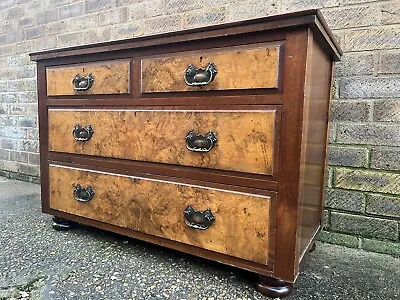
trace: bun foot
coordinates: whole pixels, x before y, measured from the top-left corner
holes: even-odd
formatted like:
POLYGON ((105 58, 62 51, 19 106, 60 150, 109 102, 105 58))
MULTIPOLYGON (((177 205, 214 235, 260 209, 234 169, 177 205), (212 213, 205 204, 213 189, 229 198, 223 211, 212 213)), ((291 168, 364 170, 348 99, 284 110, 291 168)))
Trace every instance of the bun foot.
POLYGON ((275 298, 282 298, 287 296, 290 295, 293 289, 293 284, 291 283, 276 279, 269 277, 258 275, 259 281, 259 282, 256 287, 257 291, 268 297, 275 298))
POLYGON ((53 226, 52 224, 53 229, 57 230, 58 231, 66 231, 71 229, 76 226, 76 223, 71 221, 66 220, 58 217, 53 217, 53 226))
POLYGON ((310 253, 316 250, 316 244, 315 241, 309 250, 309 254, 310 253))

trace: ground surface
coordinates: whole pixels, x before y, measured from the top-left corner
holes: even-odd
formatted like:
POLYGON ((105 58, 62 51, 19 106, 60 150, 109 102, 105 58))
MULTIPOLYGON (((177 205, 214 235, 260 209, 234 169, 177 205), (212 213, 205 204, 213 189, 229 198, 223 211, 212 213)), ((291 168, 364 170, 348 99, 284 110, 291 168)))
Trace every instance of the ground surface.
MULTIPOLYGON (((0 177, 0 299, 117 299, 268 299, 253 290, 253 274, 209 261, 103 231, 83 226, 68 232, 57 232, 52 229, 50 216, 41 214, 39 185, 9 180, 0 177)), ((386 255, 377 254, 325 244, 318 244, 317 250, 309 255, 304 263, 293 293, 288 299, 342 299, 346 300, 355 299, 400 299, 400 260, 386 255)))

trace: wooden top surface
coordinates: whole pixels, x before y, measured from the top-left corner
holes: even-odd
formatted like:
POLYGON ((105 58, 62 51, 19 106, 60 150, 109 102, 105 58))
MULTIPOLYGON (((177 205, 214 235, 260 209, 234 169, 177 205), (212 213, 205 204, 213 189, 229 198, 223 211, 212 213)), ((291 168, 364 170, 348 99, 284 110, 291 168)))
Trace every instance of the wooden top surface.
POLYGON ((36 61, 53 58, 73 56, 75 55, 90 54, 151 46, 163 44, 169 44, 187 41, 226 36, 230 36, 252 32, 256 32, 280 29, 288 29, 298 27, 310 27, 315 32, 319 32, 328 45, 328 50, 335 61, 339 61, 342 51, 321 14, 318 9, 313 9, 297 12, 270 16, 262 18, 253 19, 237 22, 204 27, 187 30, 173 32, 108 42, 77 46, 67 48, 30 53, 31 60, 36 61))

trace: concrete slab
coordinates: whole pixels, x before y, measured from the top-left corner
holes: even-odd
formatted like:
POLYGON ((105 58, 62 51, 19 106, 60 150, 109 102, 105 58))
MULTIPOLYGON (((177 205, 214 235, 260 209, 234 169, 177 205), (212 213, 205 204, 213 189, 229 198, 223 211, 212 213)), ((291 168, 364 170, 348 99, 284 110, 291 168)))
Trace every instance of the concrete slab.
MULTIPOLYGON (((41 213, 39 185, 9 180, 0 177, 0 299, 39 299, 43 300, 64 299, 218 299, 269 299, 255 292, 253 285, 253 274, 230 267, 96 229, 83 226, 68 232, 56 232, 51 227, 51 217, 41 213)), ((308 300, 313 299, 374 299, 400 299, 400 260, 390 256, 366 252, 359 250, 319 243, 316 250, 307 257, 293 293, 288 299, 308 300)))

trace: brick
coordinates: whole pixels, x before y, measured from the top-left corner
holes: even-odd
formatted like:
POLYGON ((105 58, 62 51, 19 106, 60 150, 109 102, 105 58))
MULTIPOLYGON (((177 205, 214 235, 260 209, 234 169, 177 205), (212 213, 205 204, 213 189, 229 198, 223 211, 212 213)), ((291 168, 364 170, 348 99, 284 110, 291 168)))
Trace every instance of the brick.
POLYGON ((4 9, 15 5, 15 0, 1 0, 0 3, 0 9, 4 9))
POLYGON ((17 55, 15 54, 8 57, 7 58, 7 66, 9 67, 13 67, 24 66, 29 63, 29 56, 25 55, 17 55))
POLYGON ((85 12, 88 14, 103 10, 107 10, 116 7, 116 0, 87 0, 85 4, 85 12))
MULTIPOLYGON (((5 94, 0 94, 0 102, 3 103, 13 103, 17 101, 17 95, 13 93, 3 93, 5 94)), ((0 92, 2 89, 2 84, 4 84, 5 88, 5 91, 7 91, 7 83, 2 83, 0 81, 0 92)))
POLYGON ((109 32, 111 36, 117 36, 122 39, 123 38, 131 38, 140 35, 144 33, 139 29, 141 29, 138 25, 138 24, 128 22, 124 24, 118 24, 120 25, 114 27, 112 26, 105 27, 105 29, 109 32))
POLYGON ((363 249, 374 252, 392 255, 396 257, 400 257, 400 244, 395 242, 383 241, 368 239, 364 239, 363 242, 363 249))
POLYGON ((368 194, 366 200, 366 212, 370 214, 385 216, 400 218, 400 198, 386 196, 375 194, 368 194))
POLYGON ((324 229, 328 229, 330 225, 330 212, 328 210, 324 210, 322 222, 322 228, 324 229))
POLYGON ((367 98, 372 98, 376 99, 385 98, 391 98, 400 97, 400 91, 399 78, 393 77, 360 77, 356 78, 344 78, 340 79, 339 88, 339 94, 340 98, 348 99, 367 98))
POLYGON ((28 65, 30 66, 25 66, 17 70, 17 76, 19 79, 28 78, 36 78, 36 66, 32 65, 28 65))
POLYGON ((36 91, 28 92, 30 91, 23 91, 25 92, 20 92, 16 94, 10 94, 12 95, 18 99, 18 102, 23 103, 37 103, 37 95, 36 91))
POLYGON ((331 29, 338 29, 367 26, 380 25, 380 10, 379 6, 352 6, 352 7, 332 9, 323 11, 323 15, 328 24, 331 29))
POLYGON ((17 150, 22 151, 34 153, 38 153, 39 151, 39 144, 37 140, 21 140, 21 141, 17 143, 17 150))
POLYGON ((336 141, 339 143, 371 145, 394 146, 400 146, 400 124, 393 125, 387 124, 371 123, 373 124, 338 124, 337 126, 336 141))
POLYGON ((80 45, 84 43, 83 35, 74 33, 67 33, 65 34, 61 34, 57 36, 57 46, 60 47, 65 47, 77 45, 80 45))
POLYGON ((25 163, 20 163, 18 167, 18 171, 19 173, 26 174, 34 176, 39 176, 39 170, 38 166, 34 165, 24 164, 25 163))
POLYGON ((325 178, 325 186, 328 187, 332 187, 333 178, 333 174, 334 172, 332 168, 328 167, 327 166, 327 170, 325 178))
POLYGON ((202 11, 197 11, 194 13, 190 13, 185 16, 185 27, 189 28, 196 27, 204 26, 221 23, 225 20, 225 10, 223 9, 218 9, 220 10, 202 11))
POLYGON ((150 19, 145 21, 144 24, 143 30, 146 34, 147 35, 159 33, 169 32, 174 31, 181 29, 182 21, 182 17, 180 16, 168 16, 166 17, 159 17, 150 19))
POLYGON ((18 121, 18 117, 16 116, 0 116, 0 125, 3 126, 16 126, 18 121))
POLYGON ((354 190, 385 193, 387 194, 400 195, 400 174, 386 172, 380 171, 364 170, 344 169, 341 168, 336 170, 335 174, 334 183, 335 188, 341 188, 345 189, 354 190))
POLYGON ((25 30, 25 39, 32 39, 40 37, 44 35, 45 33, 45 27, 42 25, 39 26, 30 28, 29 28, 25 30))
POLYGON ((17 139, 22 139, 26 137, 26 130, 22 129, 23 128, 15 127, 4 126, 0 128, 0 135, 1 137, 17 139))
POLYGON ((22 80, 16 80, 8 82, 7 88, 8 86, 8 91, 12 92, 25 91, 35 91, 37 87, 36 84, 36 79, 26 79, 22 80))
POLYGON ((37 120, 36 116, 19 116, 18 119, 18 126, 25 127, 37 127, 37 120))
POLYGON ((354 236, 338 233, 326 231, 321 231, 318 235, 317 239, 320 241, 332 244, 344 246, 354 248, 358 248, 360 243, 358 238, 354 236))
POLYGON ((62 6, 62 7, 58 9, 58 15, 60 20, 65 19, 71 18, 83 15, 84 11, 84 3, 82 2, 77 2, 79 3, 75 3, 68 5, 62 6))
POLYGON ((52 22, 56 22, 54 21, 58 20, 58 10, 49 8, 48 10, 43 11, 39 11, 36 16, 36 21, 38 25, 51 23, 52 22))
POLYGON ((364 122, 368 121, 370 117, 371 105, 368 101, 332 101, 331 112, 331 121, 345 121, 360 122, 364 122))
POLYGON ((13 161, 28 163, 28 153, 26 152, 10 151, 10 160, 13 161))
POLYGON ((345 51, 377 50, 378 49, 393 49, 397 48, 400 43, 400 28, 388 27, 381 27, 383 28, 371 29, 360 29, 348 31, 345 34, 345 42, 343 46, 345 51))
POLYGON ((400 52, 388 52, 386 53, 381 53, 379 57, 379 73, 382 74, 400 74, 400 52))
POLYGON ((7 20, 11 20, 21 18, 24 14, 24 10, 21 6, 17 6, 12 8, 11 8, 7 10, 7 14, 6 18, 7 20))
POLYGON ((18 144, 17 140, 12 139, 8 138, 0 138, 0 148, 10 150, 17 150, 18 146, 18 144))
POLYGON ((34 165, 39 165, 40 163, 40 155, 36 153, 29 153, 28 156, 28 160, 29 164, 34 165))
POLYGON ((39 137, 39 133, 37 128, 27 128, 27 138, 33 140, 37 140, 39 137))
POLYGON ((294 11, 307 9, 316 8, 329 7, 333 7, 338 6, 339 2, 339 0, 284 0, 286 1, 282 1, 283 9, 287 11, 294 11))
POLYGON ((55 49, 57 45, 57 37, 53 35, 54 36, 45 36, 37 39, 36 41, 39 46, 38 45, 38 50, 44 50, 55 49))
POLYGON ((389 24, 399 24, 400 22, 400 2, 398 1, 390 1, 390 2, 383 4, 381 8, 382 16, 382 24, 388 25, 389 24))
POLYGON ((357 4, 364 3, 370 3, 382 1, 383 0, 340 0, 340 4, 344 6, 345 5, 357 4))
POLYGON ((351 191, 336 189, 326 189, 325 194, 325 207, 348 211, 359 212, 364 212, 365 208, 365 197, 364 193, 355 191, 351 191))
POLYGON ((32 39, 27 41, 19 43, 16 44, 16 49, 15 51, 17 54, 31 52, 37 51, 37 44, 36 40, 38 39, 32 39))
POLYGON ((328 164, 331 165, 347 166, 360 167, 366 167, 368 162, 368 148, 350 147, 330 146, 328 149, 328 164))
POLYGON ((13 104, 9 106, 9 113, 12 115, 25 115, 26 113, 26 105, 24 104, 13 104))
POLYGON ((27 27, 31 26, 35 24, 35 20, 34 18, 29 16, 30 17, 24 17, 19 19, 17 23, 17 26, 20 27, 27 27))
POLYGON ((250 4, 248 3, 241 5, 234 5, 227 7, 226 12, 228 21, 235 21, 252 18, 261 17, 267 16, 273 14, 277 14, 279 8, 277 3, 273 0, 269 0, 265 1, 254 1, 250 4))
POLYGON ((161 0, 157 0, 155 1, 146 2, 140 3, 136 3, 133 5, 129 6, 128 12, 129 18, 129 20, 134 22, 134 21, 148 18, 155 17, 162 15, 164 12, 163 2, 161 0))
POLYGON ((197 1, 187 0, 166 0, 165 3, 165 13, 168 14, 174 14, 196 9, 202 8, 204 5, 204 1, 202 0, 197 1))
POLYGON ((0 116, 1 114, 5 115, 9 114, 10 110, 10 105, 5 103, 1 103, 0 101, 0 116))
POLYGON ((373 56, 371 53, 345 53, 342 57, 340 62, 335 64, 335 76, 342 76, 363 75, 373 75, 373 69, 374 65, 373 56))
POLYGON ((11 53, 13 53, 15 48, 15 45, 6 45, 4 46, 0 46, 0 57, 7 56, 11 53))
POLYGON ((99 20, 99 24, 103 26, 106 25, 116 24, 123 23, 127 21, 127 12, 128 12, 127 8, 120 8, 118 9, 111 10, 104 12, 100 12, 98 15, 99 20))
POLYGON ((0 160, 9 160, 10 158, 10 152, 9 150, 1 149, 0 150, 0 160))
POLYGON ((330 123, 329 126, 328 139, 329 143, 334 143, 336 139, 336 124, 330 123))
POLYGON ((399 171, 400 171, 400 149, 398 148, 389 148, 375 147, 371 149, 371 168, 376 169, 399 171))
POLYGON ((391 122, 400 122, 400 101, 386 100, 380 100, 374 102, 373 119, 374 121, 391 122))
POLYGON ((11 44, 23 41, 25 38, 25 34, 24 30, 11 30, 6 33, 6 42, 7 44, 11 44))
POLYGON ((366 237, 387 239, 392 240, 397 240, 398 234, 398 224, 396 221, 384 219, 368 217, 364 216, 347 214, 343 213, 333 212, 331 214, 331 229, 343 233, 366 237))

